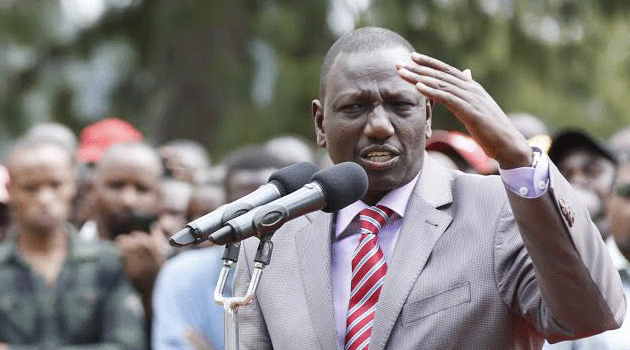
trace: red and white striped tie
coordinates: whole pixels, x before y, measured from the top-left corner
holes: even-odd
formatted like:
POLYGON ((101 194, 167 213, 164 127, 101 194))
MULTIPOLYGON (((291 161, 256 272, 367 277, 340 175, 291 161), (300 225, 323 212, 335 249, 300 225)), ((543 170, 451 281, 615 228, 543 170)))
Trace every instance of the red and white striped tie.
POLYGON ((362 235, 359 243, 352 256, 352 268, 351 291, 347 316, 345 343, 345 350, 353 350, 368 349, 376 306, 380 293, 381 288, 387 269, 387 265, 383 253, 378 244, 377 234, 393 211, 380 205, 363 209, 359 214, 362 235))

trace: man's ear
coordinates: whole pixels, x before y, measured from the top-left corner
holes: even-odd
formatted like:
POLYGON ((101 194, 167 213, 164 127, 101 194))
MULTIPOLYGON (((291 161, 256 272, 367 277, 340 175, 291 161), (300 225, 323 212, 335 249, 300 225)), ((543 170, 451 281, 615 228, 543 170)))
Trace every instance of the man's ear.
POLYGON ((316 99, 312 103, 312 114, 313 116, 317 139, 317 144, 319 147, 326 148, 326 142, 325 131, 323 121, 324 123, 324 111, 323 106, 320 100, 316 99))
POLYGON ((432 119, 432 113, 434 104, 433 100, 427 98, 426 101, 425 109, 426 115, 426 126, 425 130, 426 136, 427 139, 431 137, 432 133, 431 125, 432 119))

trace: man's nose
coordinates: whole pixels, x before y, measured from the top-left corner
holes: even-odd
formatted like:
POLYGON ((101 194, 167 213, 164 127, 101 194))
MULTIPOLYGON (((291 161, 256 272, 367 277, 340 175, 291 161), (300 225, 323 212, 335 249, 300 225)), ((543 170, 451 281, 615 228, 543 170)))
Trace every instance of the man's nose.
POLYGON ((46 204, 54 201, 56 197, 55 195, 55 191, 51 188, 47 186, 42 188, 41 188, 38 193, 38 202, 46 204))
POLYGON ((368 117, 365 129, 365 135, 371 138, 382 139, 386 139, 392 136, 395 131, 388 114, 382 104, 377 104, 372 110, 368 117))
POLYGON ((137 202, 138 196, 138 194, 134 186, 128 185, 129 186, 125 186, 122 192, 122 197, 121 199, 123 204, 130 209, 134 208, 137 202))

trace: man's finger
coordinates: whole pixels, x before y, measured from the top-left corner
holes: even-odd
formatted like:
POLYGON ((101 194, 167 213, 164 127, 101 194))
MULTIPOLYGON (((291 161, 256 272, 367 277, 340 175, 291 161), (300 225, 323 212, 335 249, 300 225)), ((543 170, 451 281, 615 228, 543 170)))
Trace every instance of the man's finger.
POLYGON ((409 65, 405 66, 398 69, 398 74, 405 80, 414 84, 420 80, 422 76, 432 77, 439 80, 447 82, 462 89, 468 90, 468 82, 438 70, 424 66, 413 65, 409 65))
POLYGON ((428 98, 441 103, 446 106, 448 110, 452 112, 459 120, 465 123, 467 120, 462 120, 463 116, 467 116, 473 113, 471 105, 468 102, 453 94, 424 84, 419 82, 415 85, 419 92, 428 98))
POLYGON ((470 80, 472 80, 472 74, 470 69, 465 69, 463 72, 464 75, 470 80))
POLYGON ((446 80, 441 80, 433 77, 427 76, 419 76, 417 82, 421 83, 430 88, 444 92, 444 93, 452 95, 463 101, 467 104, 471 104, 471 93, 446 80))
POLYGON ((446 73, 454 76, 460 79, 466 79, 465 75, 458 69, 451 66, 443 62, 428 56, 424 55, 415 52, 410 55, 413 61, 420 65, 429 67, 446 73))

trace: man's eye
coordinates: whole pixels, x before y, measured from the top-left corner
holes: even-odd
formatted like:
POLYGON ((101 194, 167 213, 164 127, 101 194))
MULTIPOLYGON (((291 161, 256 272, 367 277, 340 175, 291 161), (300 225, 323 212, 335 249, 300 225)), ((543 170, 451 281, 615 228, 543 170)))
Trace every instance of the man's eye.
POLYGON ((342 109, 343 111, 350 112, 356 112, 362 109, 364 106, 363 104, 355 103, 351 104, 348 104, 343 106, 342 109))
POLYGON ((38 187, 37 185, 33 184, 26 184, 22 186, 22 189, 23 191, 31 193, 37 191, 38 187))
POLYGON ((596 177, 603 172, 603 166, 602 168, 601 164, 595 163, 591 163, 585 168, 585 172, 588 176, 592 177, 596 177))
POLYGON ((411 102, 405 101, 394 101, 389 104, 393 107, 393 108, 403 110, 407 110, 412 108, 415 107, 415 104, 411 102))
POLYGON ((146 193, 150 192, 151 189, 147 186, 143 185, 136 185, 136 191, 140 193, 146 193))
POLYGON ((112 182, 108 182, 106 185, 107 187, 111 189, 118 190, 122 189, 125 185, 125 183, 123 182, 114 181, 112 182))

